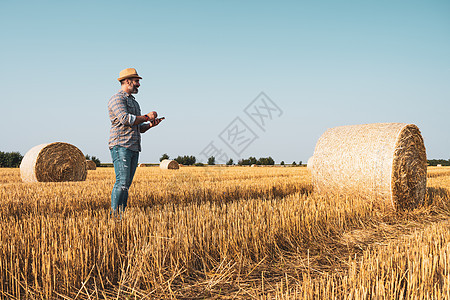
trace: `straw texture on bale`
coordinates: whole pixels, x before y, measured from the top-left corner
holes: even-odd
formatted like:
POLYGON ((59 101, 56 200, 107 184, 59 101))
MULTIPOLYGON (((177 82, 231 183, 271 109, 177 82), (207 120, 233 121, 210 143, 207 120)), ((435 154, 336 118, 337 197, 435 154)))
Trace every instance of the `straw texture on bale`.
POLYGON ((86 160, 86 166, 87 170, 96 170, 96 163, 94 161, 90 160, 86 160))
POLYGON ((312 170, 313 166, 314 157, 312 156, 308 159, 307 164, 307 169, 312 170))
POLYGON ((319 193, 331 192, 346 195, 359 195, 374 198, 380 201, 387 201, 397 209, 411 208, 423 203, 426 191, 426 171, 427 166, 426 151, 420 131, 416 125, 401 123, 380 123, 374 124, 344 126, 328 129, 319 139, 315 148, 311 170, 314 187, 319 193))
POLYGON ((54 143, 44 144, 38 145, 30 149, 25 155, 21 163, 20 168, 21 177, 23 182, 51 182, 74 181, 85 181, 87 174, 86 159, 82 152, 75 146, 67 143, 56 142, 54 143))
POLYGON ((165 159, 160 162, 160 168, 163 169, 179 169, 179 165, 177 161, 173 160, 171 160, 165 159))

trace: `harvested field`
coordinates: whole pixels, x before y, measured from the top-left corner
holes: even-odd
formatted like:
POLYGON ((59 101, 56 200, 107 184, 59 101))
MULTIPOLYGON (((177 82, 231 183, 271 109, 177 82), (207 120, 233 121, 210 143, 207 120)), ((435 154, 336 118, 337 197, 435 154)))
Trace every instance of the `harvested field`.
POLYGON ((427 178, 439 177, 446 176, 450 176, 450 167, 428 167, 427 178))
POLYGON ((364 196, 327 196, 314 193, 309 172, 306 168, 184 167, 172 173, 156 168, 137 168, 128 202, 129 208, 121 220, 110 218, 110 195, 114 180, 114 168, 99 168, 89 172, 85 182, 52 182, 25 184, 21 182, 19 169, 0 169, 0 232, 0 298, 17 299, 29 298, 78 299, 204 299, 259 298, 298 299, 431 298, 450 298, 449 246, 450 242, 450 168, 429 168, 425 204, 412 210, 394 212, 389 206, 372 206, 364 196))

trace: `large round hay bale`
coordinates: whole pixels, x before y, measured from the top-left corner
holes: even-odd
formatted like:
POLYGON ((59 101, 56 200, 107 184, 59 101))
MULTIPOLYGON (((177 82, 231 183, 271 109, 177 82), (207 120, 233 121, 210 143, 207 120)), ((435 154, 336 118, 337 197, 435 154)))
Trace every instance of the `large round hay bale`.
POLYGON ((314 158, 314 156, 313 156, 309 157, 309 158, 307 162, 307 168, 308 170, 312 170, 313 166, 314 158))
POLYGON ((96 166, 97 167, 95 162, 91 160, 86 160, 86 169, 89 170, 96 170, 96 166))
POLYGON ((74 181, 84 181, 87 175, 86 164, 86 159, 82 152, 76 147, 68 143, 56 142, 54 143, 44 144, 38 145, 30 149, 24 156, 20 166, 21 177, 23 182, 51 182, 74 181))
POLYGON ((177 161, 173 160, 165 159, 160 162, 160 168, 163 169, 179 169, 179 165, 177 161))
POLYGON ((426 191, 426 171, 427 166, 426 151, 422 137, 418 127, 412 124, 398 123, 381 123, 373 124, 344 126, 328 129, 319 139, 314 150, 312 174, 314 187, 319 193, 334 192, 346 195, 362 195, 391 203, 395 208, 400 209, 413 207, 423 202, 426 191))

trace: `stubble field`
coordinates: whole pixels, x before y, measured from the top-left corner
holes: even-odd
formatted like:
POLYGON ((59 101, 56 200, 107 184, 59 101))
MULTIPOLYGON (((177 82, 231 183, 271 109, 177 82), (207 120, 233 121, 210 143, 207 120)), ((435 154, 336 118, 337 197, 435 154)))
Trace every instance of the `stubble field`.
POLYGON ((110 217, 110 195, 114 180, 114 169, 100 168, 89 172, 85 182, 23 184, 20 180, 19 169, 0 169, 0 296, 5 299, 206 299, 374 299, 450 299, 450 168, 428 168, 426 204, 414 210, 397 212, 377 200, 348 196, 322 196, 314 193, 309 172, 303 167, 184 167, 179 170, 162 170, 154 167, 138 168, 130 193, 127 211, 121 220, 110 217))

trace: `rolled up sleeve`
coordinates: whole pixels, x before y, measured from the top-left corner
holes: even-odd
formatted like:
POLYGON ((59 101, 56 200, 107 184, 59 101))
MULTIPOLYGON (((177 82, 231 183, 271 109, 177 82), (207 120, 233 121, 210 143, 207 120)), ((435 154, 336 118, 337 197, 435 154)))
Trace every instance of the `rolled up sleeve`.
POLYGON ((128 113, 129 118, 128 123, 132 125, 129 126, 131 126, 135 123, 136 117, 135 115, 129 114, 128 113))

